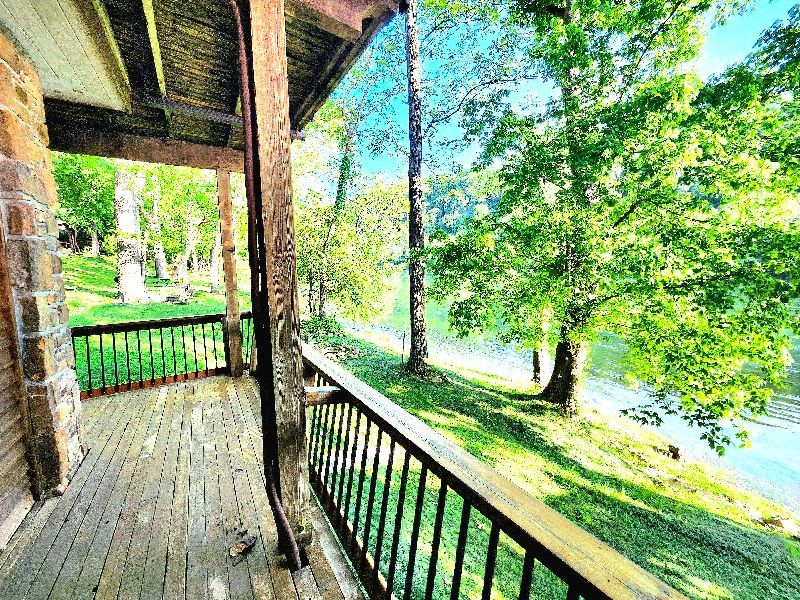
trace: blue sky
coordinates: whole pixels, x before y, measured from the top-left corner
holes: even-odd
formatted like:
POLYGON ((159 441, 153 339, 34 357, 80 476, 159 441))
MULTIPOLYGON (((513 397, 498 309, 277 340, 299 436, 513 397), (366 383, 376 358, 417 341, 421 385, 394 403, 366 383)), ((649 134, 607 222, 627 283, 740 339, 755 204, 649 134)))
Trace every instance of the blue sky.
MULTIPOLYGON (((742 61, 750 52, 761 33, 777 20, 786 18, 790 9, 799 0, 756 0, 745 13, 732 17, 722 26, 713 27, 709 32, 708 39, 697 66, 699 73, 704 79, 723 70, 728 66, 742 61)), ((403 178, 407 169, 407 162, 402 158, 383 155, 373 157, 365 154, 361 158, 363 172, 369 175, 380 175, 389 180, 403 178)), ((455 159, 457 162, 468 168, 477 154, 477 148, 471 148, 455 159)), ((395 114, 399 124, 405 125, 407 114, 405 104, 398 104, 398 110, 395 114)), ((457 127, 450 127, 446 135, 453 135, 457 133, 457 127)), ((531 92, 535 93, 537 84, 533 81, 531 92)))

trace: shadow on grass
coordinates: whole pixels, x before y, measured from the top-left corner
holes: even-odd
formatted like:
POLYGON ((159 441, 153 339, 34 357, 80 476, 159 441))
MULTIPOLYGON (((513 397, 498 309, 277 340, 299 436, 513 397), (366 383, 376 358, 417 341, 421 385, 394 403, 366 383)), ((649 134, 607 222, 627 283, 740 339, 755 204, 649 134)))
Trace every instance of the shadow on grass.
POLYGON ((664 472, 653 473, 647 463, 658 460, 635 449, 637 442, 623 433, 590 423, 564 419, 549 407, 535 402, 530 396, 496 388, 452 372, 425 378, 408 377, 400 368, 398 356, 359 340, 341 337, 320 342, 357 347, 359 355, 344 362, 354 374, 530 491, 532 494, 661 579, 694 598, 720 598, 787 599, 800 597, 800 563, 796 542, 757 526, 725 517, 726 502, 733 502, 727 489, 717 486, 690 464, 672 467, 684 469, 678 475, 663 477, 664 472))

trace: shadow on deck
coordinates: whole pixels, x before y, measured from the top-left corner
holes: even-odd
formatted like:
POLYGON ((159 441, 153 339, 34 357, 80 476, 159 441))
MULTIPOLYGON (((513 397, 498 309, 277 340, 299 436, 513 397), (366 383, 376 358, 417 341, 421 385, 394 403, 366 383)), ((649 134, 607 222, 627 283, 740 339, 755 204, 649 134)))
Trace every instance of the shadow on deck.
MULTIPOLYGON (((276 528, 264 486, 258 396, 253 379, 212 378, 122 393, 84 403, 84 437, 89 452, 63 496, 37 503, 0 556, 0 598, 192 598, 270 598, 298 600, 298 593, 283 556, 278 552, 276 528), (232 559, 228 553, 240 530, 256 536, 256 543, 243 559, 232 559)), ((316 541, 306 550, 320 596, 329 600, 358 598, 362 595, 317 505, 312 507, 316 541)))

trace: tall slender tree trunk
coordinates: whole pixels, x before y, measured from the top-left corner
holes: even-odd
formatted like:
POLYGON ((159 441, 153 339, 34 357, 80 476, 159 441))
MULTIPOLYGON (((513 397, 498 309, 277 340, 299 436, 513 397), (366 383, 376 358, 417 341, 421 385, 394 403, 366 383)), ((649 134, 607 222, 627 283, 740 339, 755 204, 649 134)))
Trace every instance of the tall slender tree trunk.
POLYGON ((532 350, 532 380, 534 384, 540 385, 542 380, 542 368, 540 351, 537 349, 532 350))
POLYGON ((153 255, 156 277, 162 280, 169 279, 169 272, 164 248, 163 244, 160 217, 160 190, 156 189, 153 194, 153 204, 151 224, 151 228, 154 241, 153 244, 153 255))
POLYGON ((422 194, 422 122, 421 85, 422 69, 418 25, 418 0, 408 0, 406 14, 406 42, 409 118, 409 169, 408 173, 409 185, 409 267, 410 289, 410 353, 406 368, 410 373, 421 374, 427 370, 426 360, 428 356, 425 316, 425 295, 424 232, 422 194))
POLYGON ((100 253, 99 233, 97 227, 93 226, 91 229, 91 256, 98 257, 100 253))
POLYGON ((132 188, 139 187, 129 172, 120 168, 115 174, 115 215, 117 223, 117 233, 118 299, 124 303, 141 302, 148 301, 142 269, 141 228, 139 212, 140 201, 132 188))

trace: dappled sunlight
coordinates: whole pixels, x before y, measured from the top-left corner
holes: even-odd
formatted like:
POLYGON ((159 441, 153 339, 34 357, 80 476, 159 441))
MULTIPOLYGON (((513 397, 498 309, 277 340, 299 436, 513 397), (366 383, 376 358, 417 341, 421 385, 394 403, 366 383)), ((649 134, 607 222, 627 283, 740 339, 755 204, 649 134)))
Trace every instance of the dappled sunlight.
MULTIPOLYGON (((406 376, 394 355, 366 343, 347 337, 337 339, 336 345, 355 345, 359 355, 344 362, 359 377, 435 428, 438 432, 493 467, 533 495, 675 587, 697 598, 738 598, 743 590, 795 587, 800 579, 800 561, 787 550, 783 537, 762 527, 757 519, 780 509, 757 495, 733 488, 725 472, 690 460, 675 461, 667 454, 667 443, 656 434, 618 416, 587 410, 580 420, 563 418, 555 409, 509 387, 491 386, 459 371, 450 371, 421 378, 406 376), (768 571, 756 565, 773 565, 768 571)), ((448 518, 457 530, 457 509, 448 518)), ((499 592, 513 597, 516 591, 501 588, 499 592)))

